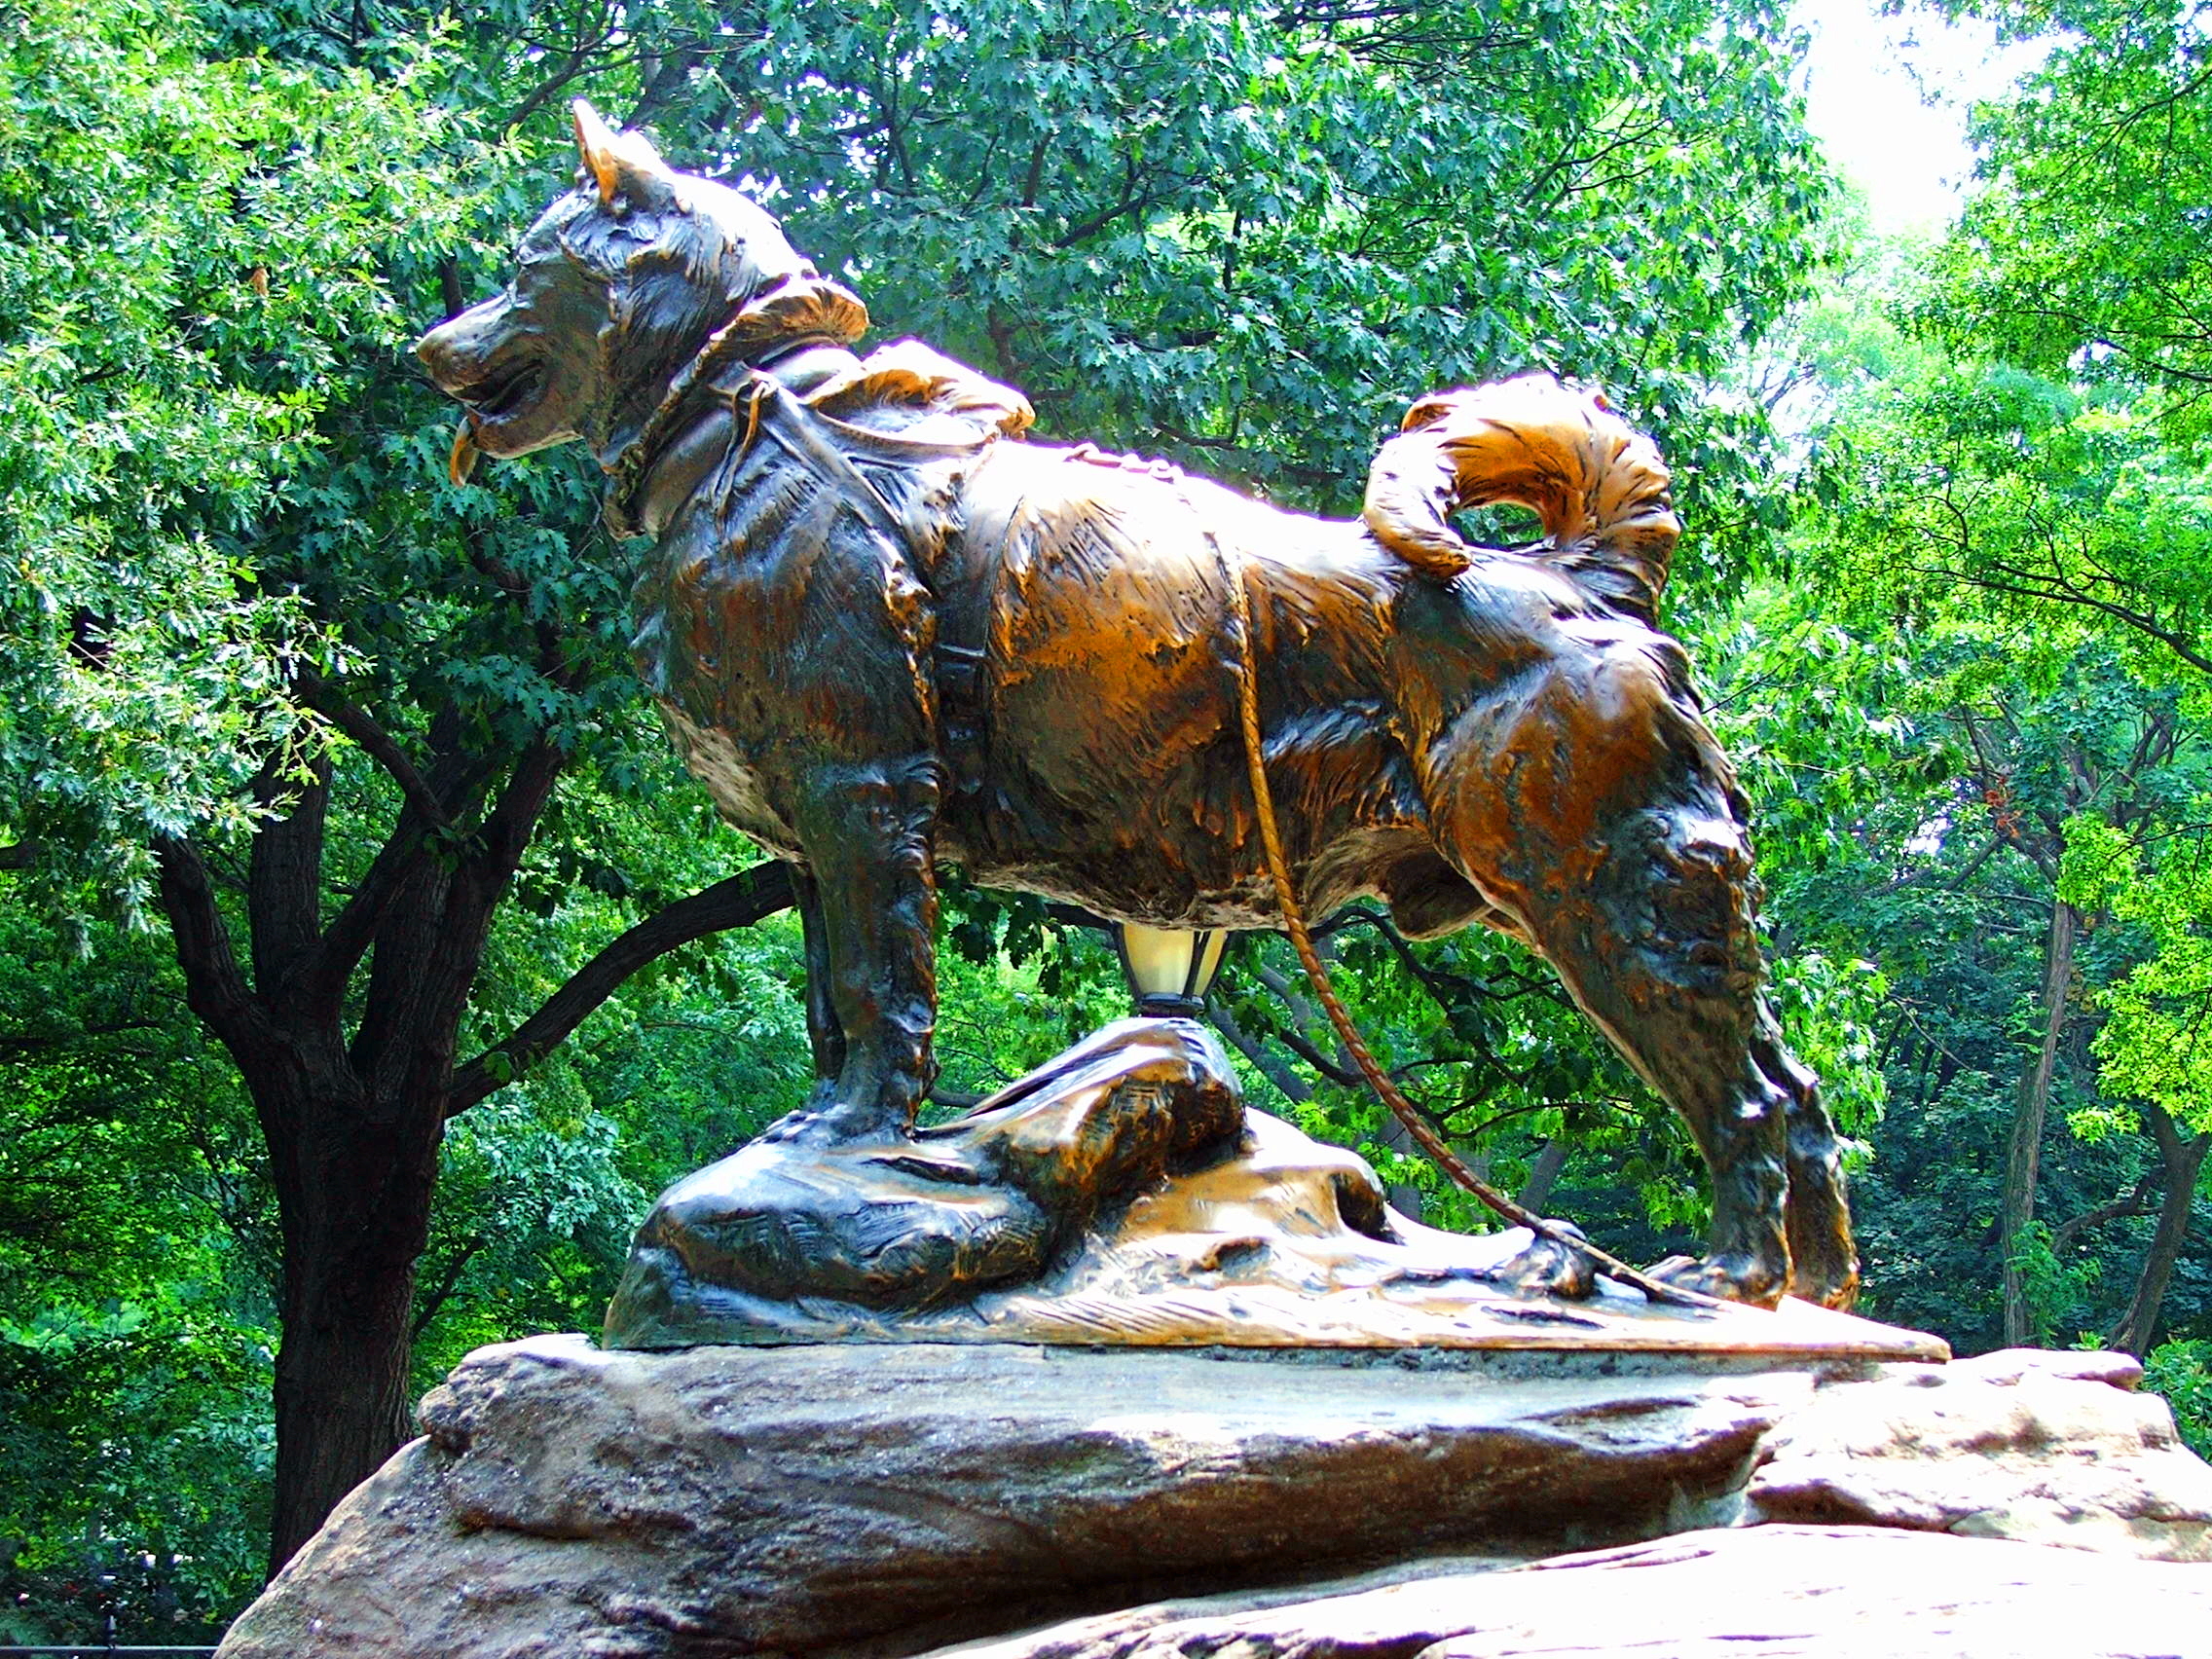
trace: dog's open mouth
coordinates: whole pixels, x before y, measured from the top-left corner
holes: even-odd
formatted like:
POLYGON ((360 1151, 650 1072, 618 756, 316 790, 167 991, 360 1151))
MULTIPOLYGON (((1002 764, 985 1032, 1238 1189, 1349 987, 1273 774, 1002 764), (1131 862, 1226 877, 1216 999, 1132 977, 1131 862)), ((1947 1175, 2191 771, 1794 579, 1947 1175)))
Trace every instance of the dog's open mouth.
POLYGON ((482 420, 496 422, 515 413, 535 395, 543 380, 543 365, 535 359, 525 358, 454 394, 482 420))

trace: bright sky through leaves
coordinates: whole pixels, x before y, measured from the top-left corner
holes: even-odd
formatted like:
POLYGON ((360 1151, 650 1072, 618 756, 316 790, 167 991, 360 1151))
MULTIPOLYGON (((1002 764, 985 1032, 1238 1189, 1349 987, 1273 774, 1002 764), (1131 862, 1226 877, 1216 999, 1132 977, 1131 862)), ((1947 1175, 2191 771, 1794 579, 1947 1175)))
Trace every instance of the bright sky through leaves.
POLYGON ((2039 60, 2045 48, 2032 42, 1996 48, 1991 25, 1972 20, 1956 24, 1916 7, 1898 17, 1879 16, 1879 0, 1798 0, 1794 19, 1813 36, 1807 62, 1808 124, 1839 170, 1867 196, 1873 228, 1883 233, 1938 229, 1954 215, 1973 163, 1964 135, 1968 107, 1973 100, 1994 97, 2039 60))

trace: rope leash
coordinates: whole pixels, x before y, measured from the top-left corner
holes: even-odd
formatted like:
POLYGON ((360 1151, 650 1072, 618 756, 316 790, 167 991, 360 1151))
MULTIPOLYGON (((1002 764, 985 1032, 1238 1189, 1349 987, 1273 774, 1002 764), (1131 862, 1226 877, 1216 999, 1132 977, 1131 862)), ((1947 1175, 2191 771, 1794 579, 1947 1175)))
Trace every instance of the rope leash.
POLYGON ((1422 1151, 1465 1190, 1505 1220, 1557 1246, 1590 1259, 1605 1273, 1638 1290, 1655 1304, 1713 1309, 1728 1306, 1714 1298, 1652 1278, 1586 1240, 1567 1237, 1549 1223, 1487 1183, 1456 1154, 1382 1070, 1335 991, 1299 904, 1281 840, 1266 771, 1250 608, 1241 562, 1231 559, 1210 530, 1206 536, 1227 578, 1235 632, 1235 671, 1244 749, 1259 829, 1280 913, 1309 983, 1366 1082, 1422 1151))

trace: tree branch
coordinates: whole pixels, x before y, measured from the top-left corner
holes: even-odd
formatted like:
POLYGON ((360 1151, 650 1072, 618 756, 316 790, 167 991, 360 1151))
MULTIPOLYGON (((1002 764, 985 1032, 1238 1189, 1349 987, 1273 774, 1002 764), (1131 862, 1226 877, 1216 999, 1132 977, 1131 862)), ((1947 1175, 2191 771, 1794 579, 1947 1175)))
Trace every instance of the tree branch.
POLYGON ((323 933, 320 946, 311 971, 307 994, 309 1000, 333 1007, 343 994, 345 985, 372 942, 388 903, 425 855, 425 841, 419 818, 406 811, 377 854, 366 873, 323 933))
POLYGON ((134 1018, 99 1024, 88 1024, 60 1034, 18 1033, 0 1032, 0 1062, 49 1053, 85 1041, 134 1032, 164 1029, 163 1021, 151 1018, 134 1018))
POLYGON ((471 1238, 449 1259, 434 1287, 420 1294, 417 1310, 410 1326, 410 1339, 418 1341, 454 1294, 470 1261, 487 1246, 487 1239, 480 1235, 471 1238))
POLYGON ((2131 1192, 2118 1197, 2055 1226, 2051 1231, 2050 1247, 2054 1253, 2069 1244, 2081 1233, 2113 1220, 2150 1214, 2153 1200, 2159 1193, 2163 1168, 2156 1169, 2142 1177, 2131 1192))
POLYGON ((1364 1087, 1364 1076, 1355 1069, 1341 1064, 1327 1055, 1315 1045, 1288 1025, 1274 1034, 1276 1038, 1316 1071, 1340 1087, 1353 1089, 1364 1087))
POLYGON ((441 800, 389 733, 364 711, 338 694, 321 677, 303 671, 293 682, 302 701, 337 727, 382 766, 398 786, 409 805, 436 830, 451 834, 457 830, 441 800))
POLYGON ((496 130, 512 130, 591 67, 593 55, 611 43, 611 30, 604 27, 598 33, 578 40, 569 47, 565 57, 545 78, 511 109, 496 130))
POLYGON ((1999 575, 1986 575, 1960 569, 1914 567, 1915 573, 1965 583, 1993 592, 2057 604, 2080 606, 2101 611, 2166 646, 2191 667, 2212 674, 2212 658, 2196 648, 2182 632, 2159 625, 2155 616, 2097 597, 2056 577, 2046 578, 2031 573, 2014 574, 1999 565, 1999 575))
POLYGON ((667 907, 626 931, 595 955, 509 1036, 458 1070, 448 1094, 447 1117, 457 1116, 517 1077, 552 1050, 632 976, 661 956, 708 935, 749 925, 793 904, 795 898, 785 864, 777 861, 756 866, 667 907))
POLYGON ((262 767, 251 785, 257 801, 273 812, 283 807, 282 816, 270 816, 256 828, 249 854, 246 883, 248 940, 255 989, 273 1008, 280 996, 299 990, 298 969, 311 960, 319 942, 318 911, 331 765, 327 756, 317 756, 310 766, 311 779, 287 801, 286 782, 274 758, 262 767))
MULTIPOLYGON (((310 997, 334 1008, 356 966, 374 940, 393 897, 415 876, 423 860, 429 856, 429 826, 409 800, 403 805, 391 830, 352 893, 324 931, 320 949, 311 972, 310 997)), ((426 787, 438 799, 455 801, 457 810, 465 816, 489 779, 490 764, 458 749, 450 729, 441 742, 441 726, 457 726, 460 719, 449 707, 431 722, 430 743, 435 756, 426 787)))
POLYGON ((481 830, 482 849, 476 860, 478 871, 494 887, 503 882, 519 862, 568 758, 567 752, 542 735, 524 750, 496 804, 485 818, 481 830))
POLYGON ((1290 1101, 1302 1102, 1311 1099, 1311 1089, 1287 1064, 1268 1052, 1260 1041, 1243 1031, 1227 1003, 1217 992, 1207 998, 1208 1014, 1214 1024, 1244 1056, 1290 1101))
MULTIPOLYGON (((643 128, 685 86, 692 71, 698 67, 702 55, 695 47, 680 46, 652 66, 652 72, 644 76, 644 88, 624 126, 643 128)), ((645 66, 645 59, 641 56, 641 70, 645 66)))
MULTIPOLYGON (((1956 891, 1964 886, 1997 852, 2009 843, 2006 836, 2000 834, 1992 836, 1984 846, 1947 880, 1941 884, 1943 890, 1956 891)), ((1888 896, 1914 885, 1938 872, 1940 866, 1932 865, 1896 877, 1869 890, 1869 897, 1888 896)))
POLYGON ((164 835, 153 843, 159 868, 158 899, 170 923, 177 959, 186 978, 187 1004, 224 1045, 242 1060, 242 1051, 260 1047, 269 1036, 266 1014, 249 990, 236 955, 229 930, 218 908, 204 862, 188 840, 164 835))

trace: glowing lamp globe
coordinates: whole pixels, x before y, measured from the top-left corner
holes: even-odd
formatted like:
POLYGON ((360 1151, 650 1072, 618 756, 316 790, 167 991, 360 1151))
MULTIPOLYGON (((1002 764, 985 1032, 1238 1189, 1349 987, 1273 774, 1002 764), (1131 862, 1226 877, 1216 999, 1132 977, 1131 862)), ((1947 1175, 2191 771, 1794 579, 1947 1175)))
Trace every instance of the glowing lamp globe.
POLYGON ((1197 1017, 1202 1014, 1206 992, 1219 967, 1229 931, 1221 929, 1191 931, 1155 928, 1131 923, 1115 923, 1113 932, 1120 960, 1142 1017, 1197 1017))

